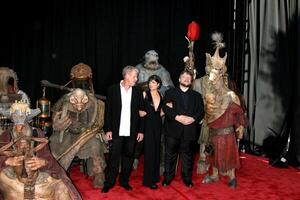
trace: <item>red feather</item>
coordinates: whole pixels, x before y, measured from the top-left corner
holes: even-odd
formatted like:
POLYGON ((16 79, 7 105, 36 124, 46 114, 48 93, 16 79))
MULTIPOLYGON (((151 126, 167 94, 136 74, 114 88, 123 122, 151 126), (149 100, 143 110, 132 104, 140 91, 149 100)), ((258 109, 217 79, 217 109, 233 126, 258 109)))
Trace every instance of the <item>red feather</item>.
POLYGON ((187 36, 190 41, 195 41, 199 39, 200 32, 200 28, 199 24, 194 21, 192 21, 188 26, 188 31, 187 36))

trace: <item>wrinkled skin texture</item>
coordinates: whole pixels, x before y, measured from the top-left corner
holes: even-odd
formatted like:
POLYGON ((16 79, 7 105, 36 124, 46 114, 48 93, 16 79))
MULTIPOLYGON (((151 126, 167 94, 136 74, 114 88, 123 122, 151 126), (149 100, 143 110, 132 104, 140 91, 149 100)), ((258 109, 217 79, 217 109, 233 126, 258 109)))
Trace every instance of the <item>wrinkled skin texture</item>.
MULTIPOLYGON (((34 195, 32 199, 63 200, 67 200, 71 199, 69 195, 67 187, 64 184, 61 180, 57 179, 55 179, 47 174, 46 174, 42 172, 38 174, 37 180, 35 184, 34 195)), ((13 172, 12 173, 12 168, 7 168, 1 172, 0 175, 0 190, 3 191, 4 199, 8 200, 23 199, 24 195, 24 184, 16 179, 10 176, 13 172)))
POLYGON ((35 153, 44 148, 48 141, 44 138, 39 138, 31 137, 27 130, 32 128, 27 125, 19 124, 13 128, 13 135, 17 136, 16 139, 8 144, 1 147, 0 154, 5 155, 11 155, 5 160, 6 167, 0 172, 0 190, 5 199, 46 199, 53 200, 59 199, 66 200, 71 199, 68 189, 62 180, 53 178, 47 173, 38 171, 49 163, 44 159, 35 156, 35 153), (38 142, 39 144, 35 147, 32 146, 33 142, 38 142))
MULTIPOLYGON (((221 86, 225 88, 221 89, 222 93, 226 93, 230 91, 227 89, 227 73, 226 75, 227 68, 225 64, 227 56, 226 54, 223 58, 219 58, 218 49, 216 49, 216 54, 212 56, 206 52, 206 64, 205 69, 206 75, 200 78, 195 80, 193 84, 193 89, 198 92, 202 95, 204 104, 206 108, 206 116, 215 111, 213 110, 216 106, 216 95, 213 93, 219 93, 215 90, 221 86), (206 105, 208 101, 209 105, 206 105)), ((203 174, 207 172, 209 167, 206 163, 205 145, 208 143, 209 135, 209 129, 207 125, 207 120, 202 120, 202 124, 200 136, 198 142, 200 145, 200 154, 198 162, 197 171, 198 174, 203 174)), ((218 110, 219 116, 223 111, 218 110)), ((218 97, 218 106, 220 106, 220 101, 218 97)), ((223 108, 226 107, 226 103, 224 102, 223 108)), ((228 104, 229 99, 226 97, 228 104)), ((215 112, 215 118, 217 115, 215 112)))
MULTIPOLYGON (((213 122, 219 118, 224 114, 231 103, 236 103, 234 104, 240 105, 239 99, 237 95, 227 87, 228 83, 226 71, 227 69, 225 63, 227 55, 223 58, 219 57, 218 51, 212 58, 209 54, 205 54, 207 59, 206 62, 207 66, 206 67, 206 71, 208 78, 206 78, 208 88, 203 96, 204 100, 205 110, 205 119, 204 117, 205 124, 209 124, 213 122)), ((204 178, 203 183, 209 183, 214 180, 218 180, 219 170, 216 166, 212 166, 213 170, 212 171, 212 175, 204 178)), ((228 176, 230 180, 235 180, 235 169, 230 169, 226 172, 222 174, 228 176)), ((237 134, 238 138, 242 137, 243 129, 244 128, 242 125, 234 130, 237 134)), ((207 136, 207 142, 214 136, 207 136)), ((209 134, 209 127, 207 130, 207 134, 209 134)), ((200 152, 200 158, 202 153, 200 152)))
POLYGON ((87 93, 81 89, 77 89, 72 92, 62 97, 53 107, 53 127, 54 131, 50 138, 51 143, 50 144, 51 152, 63 168, 67 170, 75 156, 87 160, 88 175, 93 176, 93 185, 95 188, 99 188, 103 187, 104 177, 103 171, 106 165, 104 154, 106 145, 101 133, 104 119, 104 103, 101 101, 96 99, 92 93, 87 93))
POLYGON ((171 78, 169 73, 158 61, 159 58, 157 52, 153 51, 155 50, 149 50, 145 55, 145 57, 144 62, 140 63, 136 66, 139 70, 138 85, 142 85, 142 88, 147 88, 147 82, 150 76, 154 75, 158 75, 161 79, 162 80, 162 84, 159 90, 162 95, 164 95, 165 91, 171 87, 174 87, 174 85, 171 78))

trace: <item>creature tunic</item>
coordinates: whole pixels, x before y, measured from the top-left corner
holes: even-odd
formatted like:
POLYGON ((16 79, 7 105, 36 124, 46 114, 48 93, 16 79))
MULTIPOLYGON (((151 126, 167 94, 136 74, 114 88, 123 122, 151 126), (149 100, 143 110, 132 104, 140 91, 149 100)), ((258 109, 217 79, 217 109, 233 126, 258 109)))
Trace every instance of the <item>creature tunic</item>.
POLYGON ((215 167, 218 168, 220 172, 225 172, 231 169, 236 168, 236 169, 240 168, 240 162, 237 143, 236 140, 235 129, 241 125, 246 126, 246 121, 244 113, 241 107, 235 103, 231 102, 228 106, 224 113, 220 117, 213 121, 208 124, 210 131, 211 142, 212 142, 214 148, 214 152, 212 156, 209 156, 209 163, 215 167))

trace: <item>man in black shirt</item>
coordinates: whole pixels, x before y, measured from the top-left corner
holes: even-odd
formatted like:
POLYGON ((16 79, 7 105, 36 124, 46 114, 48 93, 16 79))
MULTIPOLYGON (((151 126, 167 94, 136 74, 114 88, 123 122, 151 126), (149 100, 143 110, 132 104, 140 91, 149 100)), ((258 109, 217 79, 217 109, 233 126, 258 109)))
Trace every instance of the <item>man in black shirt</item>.
POLYGON ((203 118, 204 113, 202 96, 198 93, 190 88, 193 80, 193 74, 188 71, 184 71, 180 74, 179 81, 179 88, 172 88, 166 91, 163 103, 163 111, 165 112, 166 120, 165 118, 166 141, 165 170, 163 186, 166 186, 170 184, 175 175, 176 161, 179 153, 181 154, 182 168, 181 175, 186 186, 193 187, 192 178, 192 168, 193 164, 192 155, 192 146, 196 138, 197 133, 196 130, 198 122, 203 118))

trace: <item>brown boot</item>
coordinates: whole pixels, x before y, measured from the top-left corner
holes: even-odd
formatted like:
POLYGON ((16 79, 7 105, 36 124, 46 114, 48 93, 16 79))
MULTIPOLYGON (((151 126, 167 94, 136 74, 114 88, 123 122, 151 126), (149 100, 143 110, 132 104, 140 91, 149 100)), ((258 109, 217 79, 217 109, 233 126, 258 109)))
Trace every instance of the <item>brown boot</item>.
POLYGON ((204 174, 208 172, 209 165, 207 165, 205 161, 201 160, 199 160, 197 164, 197 174, 204 174))
POLYGON ((104 174, 102 165, 104 165, 101 162, 101 158, 99 157, 95 157, 97 158, 93 158, 93 165, 92 169, 93 173, 93 187, 96 188, 103 188, 104 184, 105 177, 104 174))
POLYGON ((205 144, 201 144, 200 146, 199 155, 199 159, 197 165, 197 174, 204 174, 208 172, 209 166, 206 162, 205 146, 205 144))
POLYGON ((93 177, 93 187, 96 188, 103 188, 104 184, 104 182, 105 178, 104 173, 97 173, 99 174, 95 174, 93 177))

